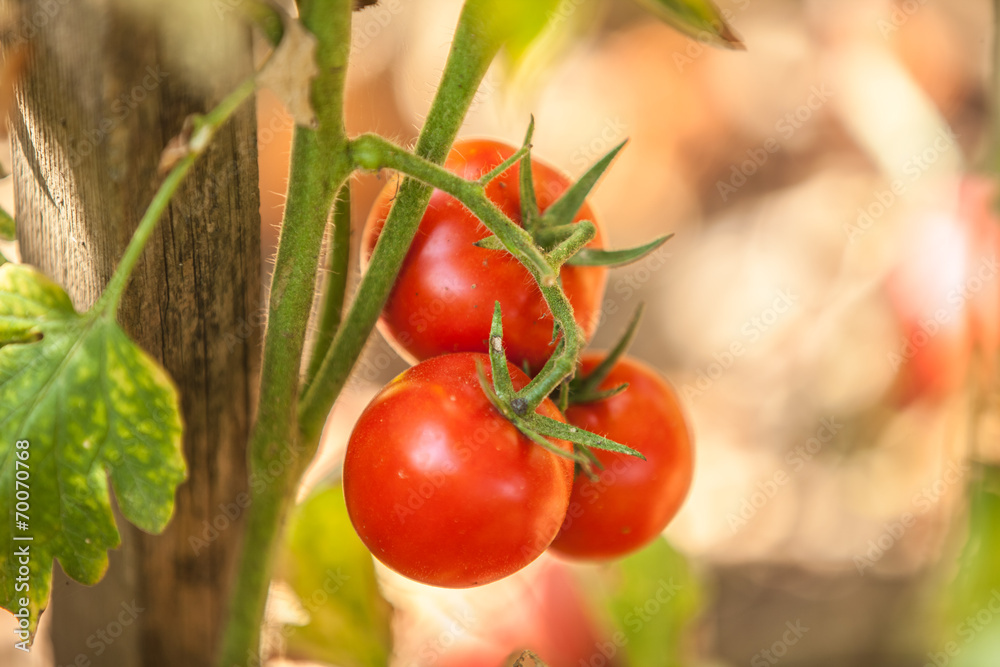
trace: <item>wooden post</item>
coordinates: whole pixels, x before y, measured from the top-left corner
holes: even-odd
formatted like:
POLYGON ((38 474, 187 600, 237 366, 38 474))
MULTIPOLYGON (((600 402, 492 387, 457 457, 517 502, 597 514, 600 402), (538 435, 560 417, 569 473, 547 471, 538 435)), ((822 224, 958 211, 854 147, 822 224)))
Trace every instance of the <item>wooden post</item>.
MULTIPOLYGON (((211 666, 219 643, 242 527, 241 494, 247 490, 246 447, 254 402, 262 324, 260 297, 260 231, 254 106, 248 102, 224 128, 188 178, 148 246, 125 297, 119 318, 126 331, 170 372, 181 393, 189 479, 178 491, 175 515, 163 536, 150 536, 123 526, 123 548, 112 560, 112 570, 101 585, 91 589, 56 578, 50 614, 56 664, 193 667, 211 666), (107 629, 131 616, 116 638, 107 629), (92 638, 100 630, 112 642, 92 638), (89 663, 73 662, 83 653, 89 663)), ((162 150, 191 114, 207 111, 251 72, 252 63, 249 31, 221 24, 232 18, 231 2, 88 0, 19 0, 20 18, 5 49, 25 46, 29 55, 11 116, 17 226, 22 256, 65 287, 79 310, 92 305, 105 285, 159 183, 157 165, 162 150), (189 22, 187 34, 157 14, 157 4, 189 22), (180 36, 193 33, 206 49, 194 57, 180 36)))

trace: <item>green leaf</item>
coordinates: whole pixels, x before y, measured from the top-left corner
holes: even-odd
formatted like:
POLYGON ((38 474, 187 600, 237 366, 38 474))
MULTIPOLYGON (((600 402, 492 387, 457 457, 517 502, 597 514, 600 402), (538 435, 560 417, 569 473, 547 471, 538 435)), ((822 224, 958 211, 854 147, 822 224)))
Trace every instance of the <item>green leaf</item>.
POLYGON ((16 237, 16 233, 15 220, 7 211, 0 207, 0 240, 14 241, 16 237))
POLYGON ((504 47, 508 61, 516 68, 536 39, 540 36, 557 8, 560 0, 470 0, 470 4, 480 11, 481 20, 486 31, 495 39, 499 40, 504 47))
POLYGON ((319 491, 294 510, 279 567, 279 575, 292 587, 309 619, 304 626, 286 626, 289 656, 336 664, 344 667, 381 666, 386 665, 391 652, 390 607, 380 594, 371 554, 355 533, 347 512, 342 486, 336 485, 319 491))
POLYGON ((997 606, 1000 601, 1000 571, 997 567, 1000 557, 1000 466, 978 463, 973 465, 969 478, 969 507, 967 539, 958 561, 958 574, 954 581, 948 581, 945 590, 943 623, 939 633, 926 648, 931 653, 945 652, 950 645, 960 651, 949 664, 957 667, 992 667, 1000 650, 1000 625, 995 621, 983 622, 984 617, 995 618, 997 606))
POLYGON ((568 260, 567 264, 579 266, 600 266, 619 267, 640 260, 663 245, 666 241, 672 238, 673 234, 668 234, 660 237, 649 243, 631 249, 615 250, 604 250, 588 248, 583 248, 568 260))
POLYGON ((593 593, 603 598, 610 617, 624 635, 629 664, 647 667, 678 667, 690 665, 691 661, 682 652, 683 638, 688 626, 699 610, 701 596, 698 583, 684 557, 673 549, 664 538, 659 538, 646 548, 620 561, 606 572, 601 585, 594 587, 593 593))
POLYGON ((645 460, 644 456, 636 450, 586 430, 536 414, 532 419, 531 424, 540 434, 599 449, 626 454, 645 460))
POLYGON ((68 575, 84 584, 96 584, 107 568, 107 550, 120 544, 108 490, 109 477, 122 515, 141 529, 154 534, 163 530, 172 515, 175 489, 186 476, 181 444, 182 429, 176 391, 165 371, 139 349, 110 317, 77 314, 63 290, 34 269, 24 265, 6 264, 0 267, 0 495, 8 515, 0 527, 0 543, 30 545, 28 592, 14 590, 19 566, 12 549, 0 549, 0 605, 12 611, 19 608, 20 597, 28 599, 32 631, 48 596, 53 558, 57 558, 68 575), (25 488, 15 484, 15 471, 28 472, 29 509, 23 517, 15 516, 14 493, 25 488), (15 542, 14 536, 33 536, 30 542, 15 542), (16 448, 17 441, 29 441, 28 449, 16 448), (29 527, 25 530, 14 523, 23 519, 29 527))
POLYGON ((546 209, 543 217, 545 226, 556 226, 569 224, 583 205, 588 195, 608 168, 627 142, 626 140, 616 146, 593 165, 561 195, 559 199, 546 209))
POLYGON ((686 35, 704 42, 727 48, 742 50, 745 46, 740 38, 731 28, 716 5, 709 0, 636 0, 644 7, 659 18, 686 35))

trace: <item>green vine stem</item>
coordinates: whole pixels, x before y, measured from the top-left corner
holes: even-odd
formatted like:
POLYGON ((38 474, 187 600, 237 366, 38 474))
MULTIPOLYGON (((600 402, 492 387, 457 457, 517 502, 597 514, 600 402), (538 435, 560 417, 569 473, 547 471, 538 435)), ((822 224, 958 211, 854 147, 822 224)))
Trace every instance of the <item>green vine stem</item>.
POLYGON ((250 472, 271 481, 253 493, 240 560, 219 662, 225 667, 257 661, 259 650, 259 634, 275 555, 283 522, 294 500, 300 476, 315 452, 316 441, 298 439, 297 406, 303 351, 314 294, 322 240, 334 197, 353 170, 346 151, 347 140, 343 118, 343 91, 349 52, 352 0, 300 0, 299 19, 317 38, 316 61, 320 72, 312 82, 311 100, 319 123, 317 130, 297 127, 293 144, 289 189, 271 290, 268 320, 265 336, 258 412, 249 447, 250 472), (276 476, 269 473, 268 464, 281 466, 276 476))
POLYGON ((188 174, 191 168, 209 144, 215 133, 254 91, 255 83, 252 76, 236 88, 208 113, 195 119, 188 143, 188 151, 172 168, 158 189, 140 221, 116 270, 92 311, 104 317, 115 317, 123 294, 132 273, 142 254, 149 239, 176 191, 188 174))
POLYGON ((347 284, 350 254, 351 216, 351 191, 349 182, 342 187, 334 205, 333 226, 325 271, 326 276, 322 307, 319 317, 318 328, 307 374, 306 389, 310 385, 318 372, 323 359, 323 353, 329 348, 340 325, 347 284))
MULTIPOLYGON (((468 208, 527 269, 536 281, 558 327, 563 333, 563 343, 538 375, 510 401, 516 413, 522 415, 534 410, 565 379, 573 373, 578 355, 584 344, 584 337, 575 321, 572 308, 557 279, 559 265, 567 259, 564 246, 558 246, 556 256, 543 254, 527 231, 512 221, 487 198, 482 181, 468 181, 439 166, 410 153, 377 135, 365 134, 351 141, 351 153, 358 167, 372 170, 390 168, 422 181, 452 196, 468 208)), ((592 223, 586 222, 567 241, 569 247, 579 248, 593 237, 595 229, 592 223)))
MULTIPOLYGON (((416 180, 404 179, 353 302, 324 357, 315 378, 303 395, 299 408, 299 421, 302 437, 307 441, 317 440, 329 413, 380 314, 428 204, 433 189, 416 180)), ((415 153, 430 163, 443 164, 480 83, 503 42, 503 36, 490 27, 491 2, 484 0, 468 0, 462 10, 442 79, 416 146, 415 153)))

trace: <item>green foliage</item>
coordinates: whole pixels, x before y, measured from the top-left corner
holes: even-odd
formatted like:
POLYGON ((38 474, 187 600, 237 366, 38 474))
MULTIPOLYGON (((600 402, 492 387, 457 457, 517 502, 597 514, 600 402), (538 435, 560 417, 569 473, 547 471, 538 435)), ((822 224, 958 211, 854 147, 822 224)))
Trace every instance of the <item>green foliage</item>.
POLYGON ((542 33, 559 4, 559 0, 471 0, 470 5, 475 3, 478 7, 481 16, 496 39, 503 45, 508 60, 515 65, 520 62, 534 42, 542 33))
POLYGON ((15 590, 19 562, 8 548, 0 550, 0 605, 14 611, 20 597, 28 596, 32 629, 47 600, 53 558, 57 558, 68 575, 85 584, 96 584, 107 567, 107 550, 121 543, 107 493, 109 476, 122 515, 145 532, 160 533, 172 516, 175 490, 185 477, 177 394, 167 374, 126 336, 113 319, 101 315, 77 313, 63 290, 36 270, 24 265, 6 264, 0 267, 0 501, 8 513, 0 528, 0 544, 12 545, 14 536, 30 536, 29 592, 15 590), (22 481, 30 496, 25 517, 15 516, 15 493, 26 489, 14 481, 17 470, 29 473, 22 481), (16 441, 29 441, 27 449, 15 449, 16 441), (24 520, 29 528, 20 527, 14 520, 24 520), (26 451, 28 455, 18 459, 17 451, 26 451))
POLYGON ((16 230, 15 229, 15 222, 12 216, 4 209, 0 208, 0 240, 6 240, 10 241, 15 239, 16 230))
POLYGON ((342 488, 339 484, 316 493, 296 509, 290 523, 279 575, 291 585, 310 618, 305 626, 286 626, 290 656, 351 667, 386 665, 390 654, 390 624, 391 608, 380 594, 371 555, 356 534, 348 516, 342 488))
POLYGON ((974 467, 969 490, 969 534, 959 561, 959 574, 948 590, 947 616, 944 636, 938 646, 931 646, 931 653, 946 657, 954 667, 993 667, 1000 652, 1000 570, 997 566, 1000 561, 1000 466, 980 464, 974 467))
POLYGON ((682 640, 687 626, 699 610, 701 595, 698 584, 685 558, 674 550, 664 539, 660 538, 644 549, 614 564, 591 592, 608 613, 615 629, 611 639, 622 648, 628 657, 628 664, 641 665, 645 667, 678 667, 689 664, 684 655, 682 640))
POLYGON ((728 48, 743 49, 744 45, 728 24, 719 9, 709 0, 638 0, 639 3, 651 12, 681 32, 696 39, 728 48))

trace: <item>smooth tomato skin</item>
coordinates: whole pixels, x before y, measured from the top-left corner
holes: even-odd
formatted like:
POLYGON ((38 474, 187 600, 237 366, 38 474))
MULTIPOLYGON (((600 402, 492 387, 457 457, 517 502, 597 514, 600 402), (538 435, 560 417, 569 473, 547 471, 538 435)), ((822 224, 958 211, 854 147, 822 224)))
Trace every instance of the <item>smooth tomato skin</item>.
MULTIPOLYGON (((552 342, 553 318, 530 274, 507 252, 481 249, 472 245, 490 233, 463 205, 445 193, 435 190, 378 324, 381 332, 400 353, 412 362, 451 352, 488 352, 487 343, 495 300, 501 303, 504 320, 504 340, 509 361, 519 367, 526 361, 533 373, 540 369, 554 349, 552 342)), ((564 265, 560 273, 563 287, 573 307, 575 318, 589 340, 598 324, 607 271, 605 267, 576 267, 564 265)), ((456 143, 444 167, 467 179, 478 178, 513 154, 516 148, 494 140, 464 140, 456 143)), ((519 171, 518 163, 486 186, 487 197, 515 222, 521 223, 519 171)), ((369 215, 362 240, 363 256, 367 262, 387 217, 399 183, 393 179, 380 193, 369 215)), ((532 161, 537 203, 543 212, 569 187, 571 181, 552 168, 536 160, 532 161)), ((574 220, 590 220, 598 224, 588 205, 583 206, 574 220)), ((601 227, 589 247, 604 247, 601 227)))
MULTIPOLYGON (((420 582, 441 587, 460 588, 481 585, 506 577, 534 560, 550 544, 564 518, 573 482, 572 461, 549 452, 526 438, 492 406, 479 385, 475 361, 479 360, 490 377, 487 355, 464 353, 436 357, 410 368, 385 386, 362 413, 350 438, 342 473, 348 512, 358 535, 377 559, 400 574, 420 582)), ((548 400, 538 409, 541 414, 564 421, 554 404, 548 400)), ((515 389, 530 381, 522 371, 510 366, 515 389)), ((569 452, 569 443, 554 441, 569 452)))
MULTIPOLYGON (((634 359, 623 357, 600 385, 601 389, 610 389, 628 382, 629 389, 610 398, 595 402, 570 406, 565 414, 569 423, 605 436, 640 451, 648 460, 601 450, 593 450, 604 467, 596 482, 581 474, 577 475, 565 522, 550 549, 557 554, 578 559, 607 559, 619 557, 639 549, 657 537, 679 510, 690 488, 693 471, 693 451, 691 435, 675 391, 654 371, 634 359)), ((604 355, 589 353, 582 359, 582 372, 587 373, 602 360, 604 355)))

